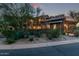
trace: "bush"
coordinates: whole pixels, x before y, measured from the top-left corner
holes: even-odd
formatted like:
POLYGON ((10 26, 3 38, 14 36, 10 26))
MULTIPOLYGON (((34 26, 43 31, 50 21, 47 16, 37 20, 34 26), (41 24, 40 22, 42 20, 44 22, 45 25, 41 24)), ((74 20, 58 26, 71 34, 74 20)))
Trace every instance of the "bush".
POLYGON ((17 32, 19 31, 11 30, 5 29, 7 30, 3 30, 2 33, 7 39, 6 39, 5 43, 10 44, 17 42, 15 41, 18 40, 21 36, 20 35, 22 34, 18 33, 17 32))
POLYGON ((7 44, 11 44, 17 42, 13 39, 9 38, 5 41, 7 44))
POLYGON ((3 32, 2 30, 2 34, 7 38, 10 38, 17 39, 17 36, 15 31, 8 30, 4 30, 3 32))
POLYGON ((13 39, 17 40, 21 38, 24 38, 24 32, 17 30, 19 31, 14 30, 16 31, 3 31, 3 33, 2 33, 5 37, 10 38, 15 38, 13 39))
POLYGON ((41 37, 41 32, 37 31, 33 33, 35 34, 34 35, 37 37, 41 37))
POLYGON ((15 34, 15 39, 25 38, 24 37, 24 32, 22 31, 16 31, 15 34))
POLYGON ((47 35, 49 39, 54 38, 58 38, 60 34, 60 30, 58 29, 52 29, 48 31, 47 35))
POLYGON ((75 36, 75 37, 79 37, 79 27, 75 28, 73 32, 74 32, 75 36))
POLYGON ((28 38, 28 36, 27 36, 28 34, 26 34, 26 32, 20 30, 9 30, 9 29, 5 29, 0 32, 3 34, 7 39, 6 41, 7 43, 14 43, 14 41, 20 39, 20 38, 24 38, 24 36, 28 38), (26 35, 26 36, 25 35, 26 35))
POLYGON ((49 40, 52 40, 52 35, 51 34, 47 34, 49 35, 47 36, 49 40))
POLYGON ((32 36, 31 38, 30 36, 29 41, 33 41, 34 40, 32 36))
POLYGON ((24 35, 24 38, 29 38, 29 35, 24 35))
POLYGON ((36 40, 39 40, 37 37, 36 40))
POLYGON ((10 35, 11 31, 7 30, 2 30, 2 34, 6 37, 10 37, 10 35))
POLYGON ((25 30, 27 31, 24 31, 23 36, 24 34, 24 38, 29 38, 29 31, 25 30))
POLYGON ((59 29, 54 29, 54 31, 53 29, 51 33, 53 38, 58 38, 60 34, 60 33, 59 29))
POLYGON ((34 35, 36 37, 40 37, 41 35, 41 31, 39 30, 31 30, 30 32, 29 30, 29 35, 34 35))
POLYGON ((17 38, 16 39, 15 31, 6 29, 2 30, 1 33, 7 38, 5 42, 5 43, 10 44, 14 43, 17 38))

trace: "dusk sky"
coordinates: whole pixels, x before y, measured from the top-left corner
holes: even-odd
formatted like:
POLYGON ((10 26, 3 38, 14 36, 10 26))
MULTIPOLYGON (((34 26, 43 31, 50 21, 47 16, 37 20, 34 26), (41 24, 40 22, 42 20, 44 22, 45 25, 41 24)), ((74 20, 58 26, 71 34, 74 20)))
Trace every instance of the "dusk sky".
POLYGON ((43 10, 42 11, 46 12, 44 13, 47 14, 51 16, 61 14, 69 14, 67 13, 71 10, 74 11, 72 10, 79 11, 79 3, 68 3, 70 4, 66 3, 38 3, 40 4, 36 3, 32 5, 34 5, 34 7, 39 7, 43 10))

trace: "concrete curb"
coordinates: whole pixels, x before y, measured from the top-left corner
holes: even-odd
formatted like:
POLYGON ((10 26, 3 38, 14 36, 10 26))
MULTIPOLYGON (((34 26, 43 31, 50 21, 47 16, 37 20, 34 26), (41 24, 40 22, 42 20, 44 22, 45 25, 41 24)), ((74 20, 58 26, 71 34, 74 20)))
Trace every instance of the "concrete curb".
POLYGON ((16 44, 10 45, 0 45, 0 50, 13 49, 23 49, 27 48, 25 49, 29 48, 33 48, 42 47, 53 46, 66 44, 75 43, 79 43, 79 40, 77 39, 73 40, 67 40, 54 42, 43 43, 33 44, 20 44, 14 45, 16 44))

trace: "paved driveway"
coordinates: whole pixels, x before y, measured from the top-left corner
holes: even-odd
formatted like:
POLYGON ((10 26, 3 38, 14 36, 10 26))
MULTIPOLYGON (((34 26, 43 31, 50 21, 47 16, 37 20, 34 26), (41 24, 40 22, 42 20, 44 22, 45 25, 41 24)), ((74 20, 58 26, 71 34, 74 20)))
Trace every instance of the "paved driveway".
POLYGON ((79 56, 79 43, 76 43, 74 44, 63 45, 57 46, 46 47, 38 48, 24 49, 8 50, 0 50, 0 55, 4 55, 2 56, 6 55, 13 56, 79 56))

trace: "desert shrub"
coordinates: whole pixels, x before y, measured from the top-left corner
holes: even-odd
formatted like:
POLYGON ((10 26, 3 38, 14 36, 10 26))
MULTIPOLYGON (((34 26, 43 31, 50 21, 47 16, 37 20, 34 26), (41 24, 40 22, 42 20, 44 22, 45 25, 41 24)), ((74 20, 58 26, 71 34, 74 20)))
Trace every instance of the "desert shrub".
POLYGON ((52 36, 53 35, 49 34, 47 36, 49 40, 52 40, 52 36))
POLYGON ((11 44, 17 42, 15 40, 11 38, 6 38, 8 39, 4 42, 7 44, 11 44))
POLYGON ((61 33, 64 35, 65 35, 65 32, 61 33))
POLYGON ((55 38, 59 37, 60 33, 59 29, 54 29, 51 34, 52 34, 53 38, 55 38))
POLYGON ((76 37, 79 37, 79 27, 77 28, 75 28, 74 31, 76 37))
POLYGON ((29 35, 24 35, 24 38, 29 38, 29 35))
POLYGON ((1 32, 4 36, 8 38, 8 37, 12 37, 12 36, 14 33, 14 31, 6 29, 7 30, 2 30, 2 32, 1 32))
POLYGON ((24 38, 24 32, 19 30, 15 32, 15 36, 17 39, 24 38))
POLYGON ((34 41, 34 38, 33 37, 29 37, 29 41, 34 41))
POLYGON ((49 39, 54 38, 58 38, 60 34, 60 30, 58 29, 52 29, 48 31, 47 36, 49 39))
POLYGON ((17 42, 15 40, 17 39, 15 33, 16 32, 11 30, 5 29, 7 30, 3 30, 1 33, 7 38, 5 42, 5 43, 10 44, 17 42))
POLYGON ((37 37, 36 40, 39 40, 37 37))
POLYGON ((28 33, 21 30, 8 30, 8 29, 5 30, 6 29, 2 30, 2 33, 7 39, 6 41, 8 43, 8 42, 11 42, 15 40, 15 41, 19 39, 24 38, 25 35, 25 38, 28 38, 30 36, 27 34, 28 33), (10 39, 8 39, 9 37, 10 39), (11 39, 11 40, 10 40, 11 39), (9 40, 9 41, 8 41, 9 40))
POLYGON ((30 32, 29 30, 29 35, 34 35, 36 37, 41 37, 41 31, 39 30, 31 30, 30 32))
POLYGON ((21 36, 20 35, 22 34, 17 32, 19 31, 7 29, 4 29, 0 32, 8 39, 6 41, 7 43, 11 43, 20 38, 21 36))
POLYGON ((41 37, 41 31, 38 31, 38 30, 34 32, 34 35, 37 37, 41 37))
POLYGON ((23 35, 25 39, 26 38, 29 38, 29 32, 28 31, 24 31, 23 35))

